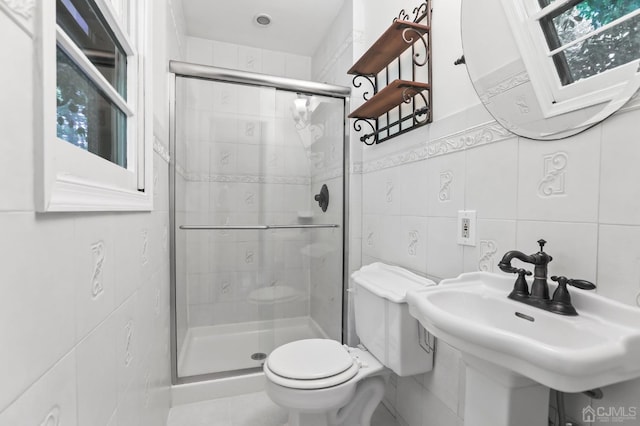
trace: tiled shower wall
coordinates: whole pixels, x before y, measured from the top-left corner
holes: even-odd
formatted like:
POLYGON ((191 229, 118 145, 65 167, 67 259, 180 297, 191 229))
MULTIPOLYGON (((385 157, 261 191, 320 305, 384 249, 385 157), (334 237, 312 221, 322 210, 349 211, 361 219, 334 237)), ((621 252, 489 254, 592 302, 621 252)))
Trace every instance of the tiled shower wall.
MULTIPOLYGON (((2 339, 0 353, 0 426, 30 425, 163 425, 170 405, 169 352, 168 182, 167 131, 160 126, 155 128, 154 181, 154 211, 137 213, 56 213, 36 214, 34 204, 34 129, 39 125, 34 118, 33 92, 34 21, 38 7, 32 2, 0 2, 0 33, 5 41, 0 49, 2 93, 6 100, 0 107, 2 138, 0 145, 0 278, 0 335, 2 339)), ((179 55, 171 4, 165 1, 153 2, 156 75, 153 88, 164 88, 167 50, 179 55)), ((155 113, 156 123, 162 123, 166 112, 161 107, 155 113)), ((157 90, 155 96, 161 97, 167 94, 157 90)))
MULTIPOLYGON (((362 264, 380 261, 400 265, 436 279, 453 277, 463 272, 480 270, 497 271, 496 263, 506 251, 515 249, 527 252, 537 252, 536 240, 544 237, 548 242, 546 249, 555 258, 549 267, 551 273, 584 278, 598 283, 598 293, 633 306, 640 305, 640 244, 640 190, 636 184, 640 177, 640 171, 634 165, 640 156, 636 135, 640 113, 638 98, 614 116, 584 133, 560 141, 542 142, 515 137, 500 127, 481 106, 463 66, 454 66, 453 62, 462 52, 459 30, 460 2, 434 2, 433 41, 434 88, 434 124, 373 147, 361 147, 352 130, 352 166, 350 212, 362 211, 360 225, 354 223, 350 236, 351 270, 358 267, 354 261, 361 250, 362 264), (458 246, 455 237, 457 210, 477 210, 477 247, 458 246)), ((406 378, 392 377, 385 400, 408 426, 464 424, 464 366, 458 351, 439 341, 433 372, 406 378)), ((418 2, 404 1, 399 4, 354 0, 349 6, 353 11, 353 25, 351 34, 345 29, 351 22, 338 22, 345 40, 335 40, 314 58, 314 74, 333 75, 339 85, 350 82, 322 61, 331 59, 334 68, 348 69, 337 59, 351 41, 354 62, 386 28, 402 7, 411 12, 418 2)), ((582 425, 582 409, 587 406, 637 407, 640 400, 640 380, 603 388, 604 400, 591 400, 580 394, 567 396, 568 413, 582 425)), ((352 110, 362 101, 354 90, 352 110)), ((624 422, 630 425, 640 425, 639 419, 624 422)))

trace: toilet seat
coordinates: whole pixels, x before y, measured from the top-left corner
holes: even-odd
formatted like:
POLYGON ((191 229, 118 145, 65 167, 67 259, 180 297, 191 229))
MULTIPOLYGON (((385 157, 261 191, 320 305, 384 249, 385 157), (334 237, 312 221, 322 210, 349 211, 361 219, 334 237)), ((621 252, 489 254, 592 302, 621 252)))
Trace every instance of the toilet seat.
POLYGON ((264 370, 269 380, 281 386, 297 389, 320 389, 339 385, 353 378, 359 372, 360 364, 350 353, 347 348, 335 341, 327 339, 309 339, 292 342, 279 347, 269 355, 264 370))

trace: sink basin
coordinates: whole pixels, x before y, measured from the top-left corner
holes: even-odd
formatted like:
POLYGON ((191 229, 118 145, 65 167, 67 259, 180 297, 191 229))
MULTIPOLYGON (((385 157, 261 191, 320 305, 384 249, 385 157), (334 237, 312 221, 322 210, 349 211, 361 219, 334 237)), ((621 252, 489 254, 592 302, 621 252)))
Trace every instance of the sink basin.
MULTIPOLYGON (((579 315, 572 317, 555 314, 506 298, 513 286, 516 277, 482 272, 463 274, 457 278, 444 280, 437 286, 409 292, 407 296, 410 312, 429 332, 460 350, 469 362, 479 360, 491 364, 489 368, 497 367, 521 375, 547 387, 566 392, 578 392, 640 377, 640 309, 619 303, 590 292, 571 288, 572 301, 579 315)), ((556 286, 550 285, 551 294, 556 286)))

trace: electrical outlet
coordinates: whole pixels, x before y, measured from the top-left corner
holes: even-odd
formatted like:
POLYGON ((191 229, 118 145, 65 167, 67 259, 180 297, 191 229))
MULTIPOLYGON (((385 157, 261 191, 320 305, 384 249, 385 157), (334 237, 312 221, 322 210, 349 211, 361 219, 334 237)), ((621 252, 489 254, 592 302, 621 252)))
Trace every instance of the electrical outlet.
POLYGON ((476 210, 462 211, 458 211, 457 230, 457 240, 458 244, 463 245, 472 246, 476 246, 476 210))

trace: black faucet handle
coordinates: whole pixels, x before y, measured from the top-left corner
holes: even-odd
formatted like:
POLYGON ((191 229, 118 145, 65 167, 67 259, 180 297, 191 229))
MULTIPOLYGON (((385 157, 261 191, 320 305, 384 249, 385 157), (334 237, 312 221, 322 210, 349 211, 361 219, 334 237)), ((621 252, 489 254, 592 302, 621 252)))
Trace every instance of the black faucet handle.
POLYGON ((552 276, 550 280, 557 282, 558 286, 553 295, 550 310, 556 313, 573 316, 577 315, 577 310, 572 306, 571 297, 567 288, 567 285, 570 281, 566 276, 552 276))
POLYGON ((518 275, 518 277, 515 282, 512 292, 510 293, 508 297, 516 300, 526 298, 530 295, 528 285, 525 276, 532 275, 532 272, 524 269, 513 268, 518 275))
POLYGON ((570 285, 580 289, 587 290, 592 290, 596 289, 596 285, 590 281, 578 279, 571 279, 568 281, 568 285, 570 285))
POLYGON ((515 269, 514 267, 515 271, 513 271, 519 275, 519 277, 524 278, 525 275, 528 276, 532 275, 532 272, 528 270, 516 268, 515 269))
POLYGON ((580 279, 569 279, 563 276, 552 276, 551 279, 553 281, 558 282, 559 285, 563 286, 570 285, 580 289, 587 290, 592 290, 596 289, 596 285, 589 281, 580 279))

